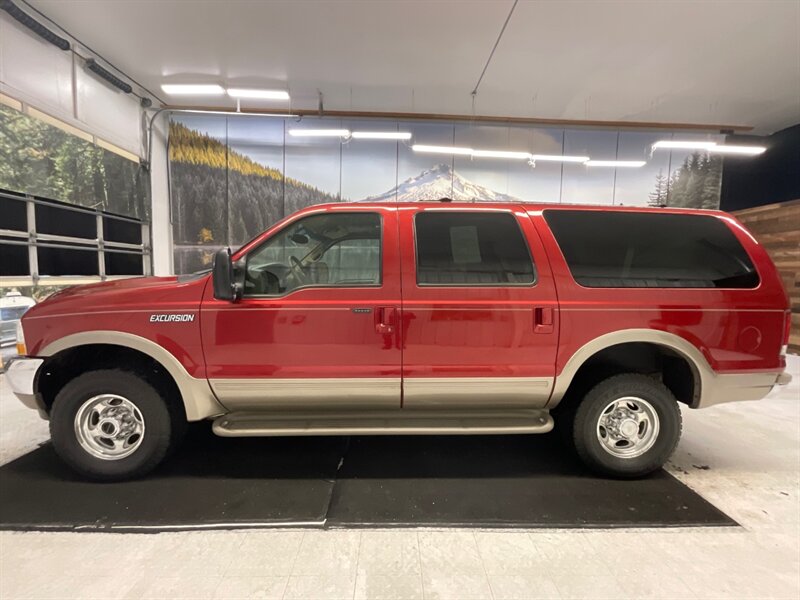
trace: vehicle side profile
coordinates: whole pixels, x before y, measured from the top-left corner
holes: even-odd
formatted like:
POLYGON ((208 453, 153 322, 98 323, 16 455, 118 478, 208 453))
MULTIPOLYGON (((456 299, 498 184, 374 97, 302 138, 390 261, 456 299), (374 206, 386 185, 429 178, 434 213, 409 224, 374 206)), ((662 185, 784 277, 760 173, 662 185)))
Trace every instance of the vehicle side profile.
POLYGON ((490 203, 469 204, 425 202, 315 205, 289 216, 235 252, 225 249, 216 254, 213 270, 187 276, 136 278, 65 289, 27 311, 17 331, 22 357, 9 364, 7 378, 16 396, 49 420, 54 448, 71 467, 90 479, 110 480, 141 476, 157 465, 179 440, 187 422, 210 419, 215 434, 229 437, 376 434, 521 434, 550 432, 557 423, 579 456, 595 472, 617 477, 641 477, 663 466, 681 437, 681 404, 694 409, 731 401, 759 399, 790 378, 784 371, 790 320, 788 297, 766 252, 734 217, 719 211, 490 203))

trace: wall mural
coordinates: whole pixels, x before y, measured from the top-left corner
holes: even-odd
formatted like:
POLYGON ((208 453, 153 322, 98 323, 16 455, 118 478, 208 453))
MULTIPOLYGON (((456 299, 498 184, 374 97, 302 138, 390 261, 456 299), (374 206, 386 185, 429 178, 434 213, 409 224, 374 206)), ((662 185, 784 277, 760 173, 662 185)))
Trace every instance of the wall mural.
POLYGON ((85 140, 9 107, 0 105, 0 188, 17 192, 49 198, 145 220, 149 220, 149 174, 136 163, 85 140))
MULTIPOLYGON (((444 122, 402 122, 386 120, 348 120, 304 117, 302 121, 254 116, 174 115, 170 125, 169 150, 175 272, 185 273, 209 267, 214 251, 225 246, 238 247, 284 216, 317 203, 377 201, 414 202, 447 198, 457 201, 478 201, 718 208, 720 192, 721 158, 700 152, 650 149, 656 141, 673 138, 671 133, 655 132, 549 128, 444 122), (526 160, 415 152, 412 144, 530 152, 534 154, 590 156, 594 160, 646 160, 641 168, 588 167, 584 164, 526 160), (409 141, 294 136, 288 132, 299 129, 346 129, 350 131, 380 131, 411 132, 409 141)), ((674 134, 682 140, 722 141, 722 136, 674 134)))

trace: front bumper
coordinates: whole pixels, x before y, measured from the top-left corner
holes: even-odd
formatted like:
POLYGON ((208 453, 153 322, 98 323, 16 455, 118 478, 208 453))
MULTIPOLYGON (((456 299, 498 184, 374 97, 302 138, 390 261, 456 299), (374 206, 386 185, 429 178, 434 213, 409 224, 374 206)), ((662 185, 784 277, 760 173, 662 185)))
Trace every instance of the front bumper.
POLYGON ((5 377, 13 393, 21 400, 23 404, 30 408, 42 411, 43 407, 35 392, 34 387, 36 375, 44 360, 37 358, 13 358, 9 363, 6 370, 5 377))

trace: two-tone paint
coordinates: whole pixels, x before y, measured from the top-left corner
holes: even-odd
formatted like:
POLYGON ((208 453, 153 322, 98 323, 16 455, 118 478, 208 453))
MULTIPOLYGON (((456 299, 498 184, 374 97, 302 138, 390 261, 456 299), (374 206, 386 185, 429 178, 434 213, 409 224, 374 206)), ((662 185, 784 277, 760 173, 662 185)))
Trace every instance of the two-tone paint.
MULTIPOLYGON (((489 406, 499 409, 550 409, 558 403, 581 365, 599 350, 634 340, 666 346, 689 361, 700 383, 692 406, 704 406, 729 399, 761 398, 778 379, 785 366, 781 348, 789 301, 768 254, 732 216, 714 211, 679 211, 714 215, 725 221, 749 254, 761 277, 756 289, 589 289, 576 284, 542 213, 567 208, 557 205, 482 204, 358 204, 313 206, 286 218, 233 254, 236 261, 291 222, 319 212, 379 212, 383 221, 382 282, 378 287, 303 287, 283 296, 243 298, 235 303, 214 299, 210 274, 117 281, 66 289, 28 311, 23 320, 29 356, 45 358, 86 343, 130 346, 162 363, 179 385, 190 421, 236 412, 280 408, 456 411, 489 406), (526 239, 536 270, 535 282, 528 286, 418 286, 413 220, 420 211, 502 211, 514 215, 526 239)), ((572 210, 648 210, 600 207, 568 207, 572 210)))

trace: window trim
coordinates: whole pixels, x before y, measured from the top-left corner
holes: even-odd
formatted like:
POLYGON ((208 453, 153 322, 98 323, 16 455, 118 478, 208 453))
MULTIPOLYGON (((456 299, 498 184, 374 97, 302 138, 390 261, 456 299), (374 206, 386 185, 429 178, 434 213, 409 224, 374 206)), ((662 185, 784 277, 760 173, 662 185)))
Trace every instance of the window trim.
POLYGON ((383 287, 384 283, 383 277, 384 257, 384 216, 380 211, 366 210, 350 210, 352 211, 320 212, 303 215, 291 220, 273 234, 266 238, 236 261, 237 267, 245 269, 245 279, 247 275, 247 260, 250 255, 257 252, 272 239, 290 227, 308 218, 324 215, 339 215, 370 214, 378 217, 380 233, 379 238, 379 281, 375 284, 353 285, 337 285, 309 284, 296 287, 286 292, 277 294, 248 294, 243 291, 241 299, 275 299, 287 297, 300 290, 311 289, 378 289, 383 287))
POLYGON ((418 288, 534 288, 539 284, 538 271, 529 242, 521 225, 518 218, 513 211, 505 209, 473 210, 432 208, 418 210, 413 216, 412 227, 414 242, 414 269, 415 283, 418 288), (417 216, 426 213, 465 214, 471 215, 480 214, 502 214, 509 215, 515 223, 527 252, 532 268, 533 280, 529 283, 502 283, 478 284, 456 283, 448 284, 426 283, 419 283, 419 252, 417 230, 417 216))
POLYGON ((623 287, 613 286, 586 286, 579 282, 574 276, 570 265, 564 253, 558 238, 546 218, 546 212, 568 212, 579 213, 587 212, 652 214, 648 211, 624 211, 572 208, 549 208, 542 211, 542 218, 558 249, 573 283, 580 288, 587 291, 602 290, 644 290, 673 291, 677 292, 686 291, 707 291, 755 292, 762 287, 764 279, 756 264, 746 244, 742 243, 724 220, 713 214, 698 214, 691 212, 683 213, 671 211, 662 213, 653 213, 657 216, 661 214, 703 217, 710 218, 722 222, 723 227, 727 228, 750 261, 754 272, 758 278, 758 284, 753 287, 680 287, 670 286, 664 287, 652 286, 627 286, 623 287))

